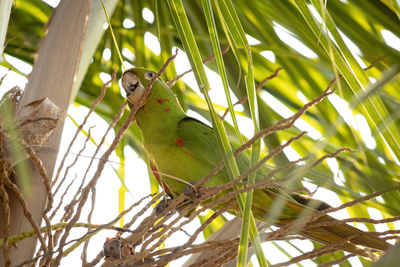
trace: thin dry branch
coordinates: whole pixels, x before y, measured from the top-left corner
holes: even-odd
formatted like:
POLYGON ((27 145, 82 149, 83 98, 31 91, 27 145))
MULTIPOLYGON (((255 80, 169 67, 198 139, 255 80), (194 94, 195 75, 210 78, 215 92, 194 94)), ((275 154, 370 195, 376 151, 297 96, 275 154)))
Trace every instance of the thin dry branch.
MULTIPOLYGON (((92 203, 91 208, 87 217, 87 221, 91 224, 91 220, 95 207, 96 193, 96 189, 93 187, 91 191, 92 191, 92 200, 91 198, 92 203)), ((85 265, 87 262, 87 250, 89 245, 90 239, 90 238, 85 241, 81 255, 82 265, 85 265)))
MULTIPOLYGON (((182 78, 187 74, 193 71, 190 69, 176 76, 176 77, 171 80, 167 82, 167 86, 171 88, 171 87, 175 85, 176 82, 182 78)), ((215 59, 215 55, 213 55, 209 57, 204 59, 202 62, 204 63, 202 64, 207 64, 209 62, 214 60, 215 59)), ((222 55, 223 55, 228 52, 230 48, 229 45, 222 50, 222 55)))
MULTIPOLYGON (((136 221, 137 221, 139 217, 143 215, 162 195, 158 194, 148 203, 137 213, 135 215, 130 222, 124 225, 122 229, 126 230, 127 229, 136 221)), ((96 265, 101 259, 104 255, 102 250, 91 262, 90 262, 84 265, 84 266, 89 267, 96 265)), ((131 232, 132 235, 139 235, 144 232, 143 231, 143 223, 136 228, 136 230, 132 231, 131 232)), ((137 205, 138 205, 145 199, 141 199, 137 205)), ((119 238, 120 234, 117 234, 115 238, 119 238)))
MULTIPOLYGON (((122 116, 124 110, 127 104, 125 101, 121 106, 115 117, 114 117, 112 121, 109 125, 106 131, 98 145, 87 167, 80 185, 73 198, 69 205, 65 206, 65 212, 62 218, 63 221, 67 221, 73 213, 73 209, 77 202, 79 201, 78 196, 82 191, 83 186, 86 180, 87 175, 94 161, 96 156, 100 150, 101 147, 105 141, 105 139, 109 132, 116 124, 122 116)), ((58 238, 61 233, 60 231, 56 231, 54 238, 54 243, 57 243, 58 238)), ((90 128, 89 133, 84 143, 84 147, 81 151, 85 148, 86 144, 90 138, 90 128)), ((57 210, 62 204, 62 198, 59 205, 53 212, 52 217, 56 214, 57 210)), ((76 156, 74 163, 70 164, 73 166, 79 157, 80 153, 79 152, 76 156)), ((65 180, 67 175, 68 171, 66 171, 62 180, 65 180)), ((105 90, 107 82, 102 86, 102 91, 105 90)), ((69 143, 71 148, 75 139, 75 138, 69 143)), ((68 186, 64 194, 65 195, 68 190, 68 186)))
POLYGON ((111 78, 108 82, 104 83, 101 89, 101 93, 100 94, 97 98, 92 104, 89 111, 84 118, 83 122, 77 129, 74 136, 71 141, 69 146, 62 160, 55 176, 52 182, 52 187, 56 183, 63 167, 66 159, 71 149, 73 144, 83 127, 86 123, 89 117, 94 110, 97 105, 104 97, 106 92, 106 88, 114 81, 115 81, 116 75, 116 71, 114 70, 111 78))
MULTIPOLYGON (((134 208, 141 204, 145 199, 151 196, 151 195, 144 197, 130 206, 130 207, 119 214, 118 216, 108 223, 101 225, 92 224, 86 223, 77 223, 72 226, 75 227, 83 227, 89 229, 93 229, 93 231, 89 232, 78 238, 67 242, 63 246, 59 246, 58 250, 44 252, 43 254, 39 255, 33 259, 26 261, 17 266, 23 266, 30 263, 34 262, 43 257, 46 257, 52 255, 57 252, 60 253, 66 245, 73 243, 73 246, 77 246, 100 231, 104 229, 110 229, 118 231, 122 233, 125 232, 129 232, 133 233, 134 232, 126 228, 114 227, 113 225, 134 208)), ((64 223, 60 223, 52 226, 52 229, 64 229, 69 225, 65 221, 64 223)), ((35 235, 31 232, 22 233, 23 237, 24 238, 35 235)), ((13 242, 21 240, 21 238, 17 237, 13 238, 13 242)), ((69 248, 65 255, 69 253, 73 249, 69 248)), ((41 228, 41 231, 44 232, 46 228, 41 228)))
MULTIPOLYGON (((140 200, 108 223, 103 225, 91 225, 87 233, 79 238, 67 241, 71 228, 75 227, 90 193, 93 199, 95 195, 93 190, 111 153, 119 142, 129 126, 134 120, 135 113, 144 104, 154 82, 161 74, 176 54, 166 62, 162 68, 149 83, 139 103, 134 107, 110 146, 100 159, 98 168, 89 182, 85 185, 86 176, 107 134, 116 124, 121 117, 126 105, 122 105, 117 115, 110 124, 90 162, 83 179, 82 183, 63 217, 68 220, 62 227, 56 229, 46 221, 46 227, 39 229, 41 233, 46 231, 49 238, 49 246, 43 248, 44 253, 24 263, 32 263, 39 259, 48 261, 58 253, 57 257, 52 262, 53 267, 58 265, 63 257, 84 242, 86 247, 91 237, 103 229, 113 229, 119 231, 114 238, 120 238, 131 248, 130 252, 121 259, 114 261, 105 260, 107 264, 115 264, 120 263, 130 266, 137 264, 145 266, 163 266, 174 260, 186 255, 209 251, 219 251, 197 265, 200 266, 219 266, 230 261, 236 257, 239 238, 214 242, 206 242, 194 245, 194 240, 212 221, 226 211, 237 213, 236 195, 256 189, 267 188, 280 188, 289 193, 304 189, 287 187, 286 182, 292 178, 287 175, 279 179, 271 179, 278 174, 291 168, 300 162, 307 161, 307 157, 294 161, 273 170, 261 180, 250 186, 242 185, 242 180, 251 173, 257 170, 286 147, 307 134, 302 132, 276 148, 254 166, 244 171, 240 176, 226 184, 212 187, 202 187, 205 181, 216 174, 225 167, 223 161, 196 185, 196 197, 191 197, 183 194, 174 199, 165 202, 165 209, 157 212, 153 211, 151 215, 142 218, 144 213, 164 195, 160 193, 151 199, 123 228, 113 227, 116 222, 145 199, 140 200), (190 235, 182 228, 191 222, 200 214, 208 209, 213 209, 217 212, 190 235), (159 245, 179 231, 184 232, 189 236, 183 245, 171 248, 159 249, 159 245), (56 245, 58 236, 63 231, 58 247, 50 243, 52 239, 56 245), (128 229, 140 219, 142 220, 134 230, 128 229), (236 184, 241 184, 240 190, 232 190, 236 184), (51 231, 60 230, 55 235, 51 238, 51 231), (125 233, 129 233, 127 238, 120 237, 125 233), (174 213, 178 209, 178 214, 174 213)), ((263 240, 288 240, 299 237, 293 233, 299 224, 303 225, 302 230, 315 227, 342 224, 350 222, 379 223, 386 223, 400 220, 400 216, 381 220, 375 220, 368 218, 354 218, 335 221, 323 222, 317 221, 319 217, 334 211, 348 207, 344 205, 337 208, 332 208, 293 222, 273 232, 262 234, 263 240)), ((294 115, 262 131, 256 135, 245 144, 235 151, 235 157, 250 147, 257 138, 261 138, 280 130, 287 129, 293 126, 295 121, 301 116, 312 106, 318 103, 335 90, 330 90, 335 82, 331 82, 322 95, 308 103, 294 115)), ((297 263, 306 259, 310 259, 336 251, 341 245, 355 237, 353 236, 345 240, 327 245, 321 248, 306 253, 278 266, 297 263)), ((343 151, 352 151, 346 147, 326 155, 304 166, 311 169, 329 157, 335 157, 343 151)), ((82 255, 84 266, 95 266, 105 256, 101 251, 91 262, 86 263, 85 248, 82 255)), ((378 236, 390 235, 382 238, 391 239, 397 238, 398 230, 392 230, 374 234, 378 236)), ((257 89, 261 88, 267 81, 277 76, 280 69, 277 69, 274 74, 268 77, 258 85, 257 89)), ((4 245, 3 250, 8 249, 7 245, 13 243, 12 238, 7 235, 3 238, 4 245)), ((75 164, 77 157, 73 164, 67 167, 64 176, 53 194, 57 193, 60 186, 67 176, 69 168, 75 164)), ((326 264, 336 264, 356 255, 351 254, 326 264)), ((375 194, 353 201, 351 206, 380 194, 375 194)), ((98 102, 104 97, 106 84, 102 87, 102 94, 98 98, 98 102)), ((46 184, 46 174, 43 178, 46 189, 50 189, 50 183, 46 184)), ((77 158, 83 151, 90 136, 90 132, 84 146, 79 152, 77 158)), ((62 200, 52 214, 51 219, 62 204, 62 200)), ((0 189, 0 196, 3 198, 4 183, 0 189)), ((75 136, 71 142, 67 155, 77 136, 75 136)), ((86 119, 93 110, 90 110, 81 127, 86 123, 86 119)), ((170 82, 175 82, 182 77, 178 77, 170 82)), ((57 179, 61 172, 61 166, 57 174, 57 179)), ((41 162, 35 162, 39 169, 41 162)), ((89 223, 92 217, 90 212, 88 219, 89 223)), ((65 195, 72 183, 64 191, 65 195)), ((37 233, 36 228, 31 234, 37 233)), ((214 60, 211 56, 208 60, 214 60)), ((97 103, 92 105, 93 109, 97 103)))
MULTIPOLYGON (((77 190, 69 205, 65 208, 65 212, 62 219, 64 220, 68 220, 72 215, 74 206, 75 206, 77 202, 81 199, 82 195, 81 193, 84 185, 86 181, 86 178, 93 163, 96 158, 97 160, 96 156, 100 150, 101 146, 104 144, 106 136, 108 135, 109 131, 111 131, 117 123, 122 116, 124 110, 128 102, 124 102, 121 106, 118 112, 109 125, 105 133, 99 143, 93 155, 91 158, 89 163, 83 176, 83 178, 79 187, 79 190, 77 190), (79 194, 81 194, 79 198, 78 197, 79 194)), ((78 154, 77 157, 79 156, 78 154)))
POLYGON ((349 254, 347 255, 342 257, 336 260, 332 261, 319 265, 319 267, 329 267, 334 265, 339 264, 349 259, 350 258, 357 256, 358 255, 353 254, 349 254))
MULTIPOLYGON (((260 90, 266 83, 268 81, 278 76, 279 71, 283 69, 282 67, 278 67, 273 74, 267 77, 256 86, 256 91, 260 90)), ((248 99, 248 96, 246 95, 232 105, 234 106, 245 103, 248 99)), ((223 121, 228 113, 229 113, 229 110, 228 107, 220 118, 221 121, 223 121)))
MULTIPOLYGON (((58 191, 62 186, 65 180, 65 179, 68 175, 70 169, 75 165, 78 160, 80 155, 86 148, 87 144, 89 141, 91 137, 91 130, 92 130, 94 126, 90 127, 89 128, 88 133, 82 147, 79 151, 78 154, 75 154, 75 158, 73 162, 65 169, 64 176, 58 185, 56 189, 53 192, 54 197, 58 192, 58 191)), ((55 209, 54 210, 51 215, 50 218, 53 218, 57 211, 60 205, 61 206, 62 205, 62 201, 61 200, 57 208, 55 209)), ((69 147, 72 147, 73 144, 76 139, 73 139, 70 143, 69 147)))
MULTIPOLYGON (((44 251, 53 250, 53 243, 51 227, 51 222, 48 216, 47 217, 47 213, 51 210, 53 202, 53 196, 51 192, 51 189, 50 180, 47 175, 47 173, 44 166, 43 165, 42 161, 38 158, 35 152, 32 148, 28 147, 26 147, 26 149, 31 159, 35 164, 39 171, 39 173, 42 178, 43 184, 45 185, 47 197, 47 202, 46 207, 43 212, 42 215, 46 225, 47 229, 48 242, 48 246, 46 250, 44 251)), ((46 265, 48 264, 50 259, 46 259, 46 265)))
MULTIPOLYGON (((235 179, 242 180, 253 172, 257 170, 261 167, 269 160, 278 154, 282 151, 287 147, 291 145, 294 141, 298 140, 306 134, 307 132, 304 131, 302 132, 296 136, 291 138, 285 143, 277 147, 273 150, 266 156, 256 164, 242 173, 239 177, 235 179)), ((235 180, 231 181, 232 182, 235 180)))
POLYGON ((352 239, 354 239, 357 235, 357 234, 349 236, 349 237, 337 242, 331 243, 320 248, 312 250, 313 251, 307 252, 297 257, 293 257, 291 260, 281 263, 272 265, 273 267, 288 266, 294 264, 295 264, 304 260, 310 259, 322 256, 329 253, 335 252, 341 249, 339 247, 345 244, 352 239))
MULTIPOLYGON (((128 233, 132 233, 133 231, 129 229, 125 229, 120 227, 103 225, 95 224, 84 223, 78 222, 72 227, 77 228, 81 227, 79 228, 95 229, 99 228, 113 230, 124 233, 126 232, 128 233)), ((9 246, 11 245, 16 246, 18 242, 26 238, 32 237, 36 235, 36 234, 32 229, 31 231, 27 231, 23 232, 18 235, 14 236, 9 236, 8 240, 9 246)), ((53 231, 59 229, 64 229, 67 223, 65 222, 60 222, 62 223, 57 223, 50 226, 53 231)), ((45 226, 40 228, 40 232, 42 233, 46 233, 47 231, 47 226, 45 226)), ((4 238, 0 238, 0 246, 4 246, 4 238)))
POLYGON ((39 227, 38 227, 36 223, 33 219, 26 202, 20 190, 9 178, 6 172, 5 171, 5 175, 3 177, 3 181, 4 185, 10 189, 14 193, 21 205, 23 209, 23 212, 25 216, 31 225, 37 235, 42 249, 46 251, 47 249, 45 241, 43 237, 40 233, 39 227))
POLYGON ((380 232, 370 232, 370 233, 381 236, 383 235, 394 234, 392 235, 399 234, 400 234, 400 230, 386 230, 388 231, 380 232))
POLYGON ((352 201, 344 203, 338 207, 332 207, 319 212, 314 214, 309 220, 308 223, 312 223, 317 221, 320 218, 325 215, 329 213, 335 212, 345 208, 353 206, 361 202, 375 198, 381 195, 395 190, 399 190, 400 186, 396 186, 396 187, 385 189, 372 194, 367 195, 356 199, 352 201))
POLYGON ((55 209, 53 211, 50 217, 49 217, 51 221, 53 219, 57 212, 59 210, 63 203, 64 199, 66 195, 69 191, 71 186, 72 186, 76 179, 76 174, 74 179, 71 179, 70 183, 67 186, 65 190, 61 196, 60 199, 59 203, 55 209))
POLYGON ((302 229, 312 228, 319 218, 333 212, 335 212, 348 207, 353 206, 361 202, 371 199, 388 192, 398 189, 399 187, 395 187, 397 188, 393 188, 380 191, 373 194, 367 195, 363 197, 358 198, 354 200, 343 204, 338 207, 332 207, 321 211, 317 211, 307 216, 293 221, 283 226, 279 229, 273 232, 269 233, 269 238, 276 238, 277 236, 281 236, 291 232, 294 229, 304 228, 302 229))
MULTIPOLYGON (((319 96, 306 104, 296 113, 290 117, 282 120, 274 125, 265 129, 254 135, 251 139, 241 146, 234 152, 234 156, 236 157, 244 151, 250 148, 255 141, 259 138, 263 138, 275 132, 280 130, 284 130, 292 127, 297 119, 301 117, 309 108, 321 102, 324 98, 333 93, 335 90, 330 91, 331 88, 329 87, 319 96)), ((219 173, 225 166, 224 161, 220 161, 214 169, 212 170, 197 183, 196 182, 196 187, 203 185, 209 179, 219 173)))
POLYGON ((287 129, 293 126, 296 120, 302 116, 308 109, 315 105, 319 103, 329 95, 333 94, 335 91, 334 89, 332 90, 328 87, 321 95, 304 105, 298 112, 286 119, 281 120, 281 121, 276 124, 261 131, 254 136, 247 142, 238 149, 235 153, 240 153, 245 150, 251 147, 252 144, 259 138, 263 138, 272 133, 281 130, 287 129))
MULTIPOLYGON (((283 69, 282 67, 278 67, 273 74, 267 77, 256 86, 256 91, 260 90, 265 84, 267 81, 272 79, 278 76, 279 71, 283 69)), ((333 78, 328 85, 328 89, 333 87, 337 80, 343 78, 343 77, 340 73, 339 75, 333 78)), ((235 103, 232 105, 234 106, 245 103, 248 99, 248 96, 246 95, 235 103)), ((376 61, 369 66, 363 69, 365 71, 373 67, 374 67, 375 64, 381 60, 383 59, 381 58, 376 61)), ((229 111, 228 107, 223 114, 220 119, 222 121, 224 120, 229 111)))
POLYGON ((182 256, 184 255, 184 250, 190 246, 194 242, 197 237, 205 228, 210 223, 224 212, 228 210, 230 208, 235 204, 236 199, 231 199, 231 201, 227 203, 227 205, 223 208, 219 210, 207 219, 206 222, 201 225, 192 235, 186 243, 174 250, 173 254, 168 255, 160 257, 160 260, 157 266, 164 266, 172 260, 177 256, 181 257, 182 256))
POLYGON ((177 50, 175 54, 169 58, 161 69, 150 81, 137 105, 132 109, 127 119, 117 133, 110 147, 106 151, 101 158, 97 169, 93 177, 89 182, 87 186, 83 189, 82 193, 82 197, 78 204, 75 214, 72 218, 67 225, 63 236, 61 237, 59 245, 60 248, 59 253, 52 264, 52 266, 58 266, 60 262, 63 255, 63 247, 73 225, 78 221, 79 217, 88 197, 90 191, 95 185, 100 177, 102 172, 109 157, 119 143, 125 133, 134 120, 137 110, 144 104, 147 97, 150 92, 152 86, 155 81, 165 70, 168 65, 176 56, 177 50))
POLYGON ((383 219, 379 219, 363 218, 360 217, 356 218, 350 218, 332 221, 321 222, 317 222, 313 223, 313 227, 328 226, 340 225, 341 224, 353 222, 366 223, 375 224, 373 225, 387 223, 393 222, 400 221, 400 216, 395 216, 395 217, 383 219))
POLYGON ((1 199, 4 216, 3 220, 4 226, 4 230, 3 247, 4 263, 6 267, 9 267, 11 264, 11 260, 9 254, 9 248, 10 224, 11 220, 10 217, 11 211, 10 213, 9 198, 7 192, 4 187, 4 184, 2 180, 7 176, 5 168, 3 168, 5 162, 1 162, 1 169, 3 170, 3 174, 0 178, 0 199, 1 199))
MULTIPOLYGON (((211 220, 216 218, 218 214, 202 225, 186 242, 184 247, 169 248, 158 250, 159 243, 154 241, 161 237, 160 243, 165 240, 172 235, 172 233, 180 229, 194 218, 201 212, 208 208, 212 208, 228 201, 233 205, 235 204, 235 196, 241 193, 255 188, 248 187, 240 190, 230 192, 225 196, 221 198, 217 198, 213 201, 205 205, 191 214, 190 218, 175 226, 179 220, 174 220, 169 224, 153 225, 161 218, 152 214, 146 218, 143 225, 152 226, 146 230, 140 225, 134 232, 137 240, 142 236, 143 243, 131 243, 133 247, 141 245, 143 249, 136 253, 116 261, 111 261, 112 265, 117 264, 125 264, 130 265, 142 263, 146 266, 163 266, 169 262, 183 256, 199 252, 220 250, 217 255, 209 258, 201 266, 213 266, 225 263, 234 258, 236 254, 238 239, 231 240, 223 242, 205 243, 197 245, 192 244, 196 234, 200 233, 210 222, 211 220), (228 242, 231 246, 223 247, 228 242), (153 245, 147 249, 148 245, 144 243, 153 245), (160 228, 163 233, 159 234, 160 228)), ((283 263, 282 265, 299 262, 308 259, 331 253, 340 249, 339 247, 356 236, 352 236, 345 240, 327 245, 320 249, 314 250, 304 255, 294 258, 289 262, 283 263)), ((218 195, 221 191, 214 188, 207 187, 204 192, 200 189, 200 197, 189 204, 181 211, 184 215, 194 209, 201 203, 218 195)), ((285 240, 298 237, 294 236, 288 236, 287 233, 278 230, 264 235, 262 240, 285 240)), ((393 220, 379 221, 381 223, 389 222, 393 220)), ((346 257, 337 261, 340 262, 346 260, 346 257)), ((305 226, 308 227, 315 227, 315 224, 305 226)), ((164 211, 162 216, 170 213, 164 211)), ((100 254, 95 258, 100 260, 100 254)), ((266 185, 259 185, 260 189, 266 185)), ((316 162, 321 162, 321 160, 316 160, 316 162)), ((219 212, 223 211, 220 208, 219 212)), ((127 240, 134 241, 128 238, 127 240)))

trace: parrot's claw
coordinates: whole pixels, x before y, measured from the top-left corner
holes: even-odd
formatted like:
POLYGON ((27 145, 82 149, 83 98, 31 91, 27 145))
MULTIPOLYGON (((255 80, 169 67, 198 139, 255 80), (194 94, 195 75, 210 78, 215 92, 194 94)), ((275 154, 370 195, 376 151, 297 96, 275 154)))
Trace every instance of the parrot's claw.
MULTIPOLYGON (((155 210, 155 212, 157 216, 163 213, 165 209, 166 209, 170 206, 170 202, 174 199, 168 198, 164 198, 156 205, 155 210)), ((190 200, 186 200, 175 208, 175 209, 170 211, 167 215, 171 214, 174 211, 178 212, 180 214, 182 213, 187 204, 191 202, 190 200)), ((188 214, 184 216, 189 218, 190 214, 188 214)))
POLYGON ((162 214, 165 209, 168 208, 169 204, 172 199, 170 198, 166 198, 166 197, 164 198, 156 205, 155 210, 156 215, 158 215, 162 214))
POLYGON ((186 185, 186 187, 184 189, 184 194, 188 196, 191 200, 195 200, 201 196, 199 189, 199 188, 196 187, 196 181, 193 181, 186 185))

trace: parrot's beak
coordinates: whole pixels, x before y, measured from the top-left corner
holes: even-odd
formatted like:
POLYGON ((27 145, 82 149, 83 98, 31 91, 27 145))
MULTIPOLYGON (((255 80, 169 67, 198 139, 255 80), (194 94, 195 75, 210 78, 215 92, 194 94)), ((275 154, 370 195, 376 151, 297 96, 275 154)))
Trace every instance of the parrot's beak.
POLYGON ((140 99, 146 89, 144 87, 134 72, 130 71, 127 71, 123 74, 122 79, 122 84, 124 91, 125 89, 127 99, 133 104, 136 105, 140 99))

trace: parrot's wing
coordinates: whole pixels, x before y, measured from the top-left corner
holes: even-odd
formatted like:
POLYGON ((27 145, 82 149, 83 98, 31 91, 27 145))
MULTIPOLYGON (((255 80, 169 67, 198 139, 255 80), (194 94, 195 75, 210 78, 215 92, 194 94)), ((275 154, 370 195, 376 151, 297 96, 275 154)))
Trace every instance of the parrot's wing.
MULTIPOLYGON (((177 143, 179 143, 183 150, 192 156, 209 164, 214 168, 222 159, 222 157, 219 150, 217 141, 212 128, 198 120, 190 117, 186 117, 178 123, 178 138, 177 143)), ((308 199, 296 195, 292 196, 277 188, 266 188, 265 190, 272 198, 278 196, 291 202, 294 210, 301 212, 308 203, 308 199)), ((237 157, 237 163, 240 170, 242 172, 248 169, 249 165, 249 160, 242 154, 237 157)), ((262 168, 257 172, 257 180, 263 179, 268 171, 262 168)), ((322 210, 323 208, 327 208, 325 203, 322 202, 315 205, 318 209, 322 210)), ((234 145, 231 149, 235 150, 234 145)), ((315 202, 320 202, 320 201, 315 200, 315 202)))
MULTIPOLYGON (((213 167, 217 165, 222 159, 214 133, 212 128, 193 118, 187 117, 178 122, 178 142, 184 151, 204 162, 206 162, 213 167)), ((329 244, 335 242, 340 242, 352 235, 358 235, 351 240, 353 244, 347 243, 340 246, 340 248, 368 258, 368 254, 354 245, 359 244, 384 251, 391 245, 382 240, 375 238, 372 234, 363 232, 347 224, 338 225, 312 228, 301 231, 301 234, 321 243, 329 244)), ((310 209, 314 211, 327 209, 330 206, 321 201, 294 194, 289 194, 277 188, 264 188, 257 192, 263 192, 273 199, 279 198, 285 201, 285 208, 282 213, 290 216, 284 216, 278 219, 277 224, 282 226, 293 221, 296 218, 306 209, 310 209), (312 202, 312 208, 308 205, 312 202)), ((248 160, 244 155, 240 155, 237 159, 237 163, 239 168, 242 172, 248 168, 249 164, 248 160)), ((331 221, 336 219, 326 215, 321 218, 317 221, 331 221)), ((258 179, 262 179, 263 170, 260 170, 258 179)), ((261 204, 265 207, 265 203, 261 204)))
MULTIPOLYGON (((213 169, 219 162, 223 161, 213 129, 195 118, 186 117, 178 123, 177 132, 178 139, 177 142, 185 152, 203 162, 209 164, 213 169)), ((245 155, 241 154, 236 159, 237 164, 241 173, 245 171, 249 168, 249 161, 245 155)), ((261 167, 258 171, 256 180, 260 180, 268 174, 268 168, 261 167)), ((293 201, 293 199, 288 195, 282 192, 278 189, 271 189, 271 192, 284 196, 293 201)), ((232 145, 232 150, 235 151, 236 147, 232 145)))
MULTIPOLYGON (((178 137, 181 142, 181 146, 183 150, 195 157, 215 167, 219 162, 223 160, 219 150, 219 146, 216 139, 213 128, 194 118, 190 117, 186 117, 178 123, 178 137)), ((242 153, 235 159, 241 172, 247 170, 249 166, 249 161, 242 153)), ((232 145, 232 149, 234 152, 237 148, 232 145)))
POLYGON ((204 162, 205 162, 215 167, 222 159, 220 152, 218 148, 218 144, 214 134, 214 130, 210 127, 198 120, 190 117, 186 117, 178 123, 177 133, 178 137, 177 144, 181 146, 184 151, 204 162))

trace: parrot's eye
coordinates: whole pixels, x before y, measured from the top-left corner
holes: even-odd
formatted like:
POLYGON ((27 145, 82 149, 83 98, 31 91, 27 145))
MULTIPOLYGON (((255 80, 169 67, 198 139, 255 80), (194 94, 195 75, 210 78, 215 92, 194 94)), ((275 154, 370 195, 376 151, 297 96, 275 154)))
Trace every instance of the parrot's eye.
POLYGON ((154 72, 150 71, 149 71, 145 73, 144 76, 146 80, 151 80, 154 76, 155 75, 154 72))

